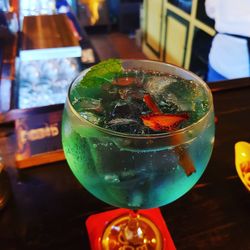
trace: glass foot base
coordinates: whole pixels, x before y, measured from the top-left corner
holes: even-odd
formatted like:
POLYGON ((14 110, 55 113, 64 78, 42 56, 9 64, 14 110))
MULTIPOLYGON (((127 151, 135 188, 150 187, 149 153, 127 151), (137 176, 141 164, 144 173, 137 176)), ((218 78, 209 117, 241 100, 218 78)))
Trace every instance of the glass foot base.
POLYGON ((173 242, 164 220, 159 209, 155 208, 156 209, 138 210, 139 218, 139 222, 143 232, 143 238, 132 244, 124 237, 124 228, 127 224, 129 217, 130 210, 126 209, 118 209, 105 212, 97 214, 91 216, 87 219, 86 224, 89 236, 91 248, 93 250, 162 250, 172 250, 176 249, 173 242))
POLYGON ((163 250, 162 244, 163 245, 160 231, 154 223, 146 217, 142 215, 138 216, 137 222, 139 227, 135 234, 135 239, 131 243, 130 236, 132 239, 133 232, 131 231, 127 232, 128 240, 125 235, 126 234, 125 230, 130 220, 130 216, 126 214, 125 215, 121 215, 117 218, 111 221, 105 229, 101 240, 102 244, 102 248, 105 250, 127 249, 150 250, 163 250))

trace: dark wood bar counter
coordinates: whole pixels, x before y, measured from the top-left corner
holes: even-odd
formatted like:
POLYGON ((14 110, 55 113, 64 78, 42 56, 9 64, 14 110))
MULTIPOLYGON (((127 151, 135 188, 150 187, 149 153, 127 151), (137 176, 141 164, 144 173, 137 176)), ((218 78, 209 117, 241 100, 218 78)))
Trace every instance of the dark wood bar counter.
POLYGON ((24 60, 29 60, 44 59, 44 54, 46 54, 46 58, 58 58, 62 53, 61 57, 81 57, 81 49, 78 40, 74 32, 73 24, 69 20, 65 14, 58 14, 56 15, 50 15, 28 16, 24 16, 22 35, 22 40, 20 52, 20 58, 24 60))
MULTIPOLYGON (((250 239, 249 235, 250 223, 250 194, 244 186, 237 174, 235 167, 234 146, 237 141, 250 141, 250 78, 210 83, 214 98, 215 114, 217 118, 215 144, 212 157, 202 178, 187 194, 171 204, 161 207, 161 211, 175 243, 177 249, 193 250, 198 249, 206 250, 219 249, 245 250, 250 249, 250 239)), ((14 155, 16 149, 14 127, 12 122, 15 118, 15 111, 10 114, 6 114, 1 119, 9 122, 0 124, 0 155, 3 157, 10 184, 10 195, 7 205, 0 213, 0 249, 7 250, 40 250, 44 249, 49 250, 90 250, 85 222, 89 215, 114 208, 99 201, 86 191, 77 181, 71 172, 65 161, 57 162, 52 164, 18 170, 15 168, 14 155)))

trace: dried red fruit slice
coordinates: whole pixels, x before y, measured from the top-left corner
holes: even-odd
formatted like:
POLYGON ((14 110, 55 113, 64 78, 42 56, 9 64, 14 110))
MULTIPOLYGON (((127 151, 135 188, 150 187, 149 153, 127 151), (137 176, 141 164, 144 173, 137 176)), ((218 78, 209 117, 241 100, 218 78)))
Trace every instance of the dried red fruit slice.
POLYGON ((179 124, 184 121, 188 119, 188 114, 184 113, 182 114, 154 114, 142 115, 141 118, 145 126, 146 126, 156 131, 169 131, 173 130, 178 127, 179 124))
MULTIPOLYGON (((190 156, 187 151, 180 150, 182 149, 176 146, 175 151, 179 156, 179 163, 181 167, 182 167, 185 172, 187 176, 189 176, 196 172, 196 170, 191 157, 190 156)), ((174 139, 174 143, 181 143, 182 141, 182 139, 180 135, 176 135, 174 139)))
MULTIPOLYGON (((163 114, 152 98, 149 94, 145 94, 143 99, 146 104, 148 107, 153 113, 154 114, 150 114, 141 116, 142 122, 143 120, 144 125, 156 131, 169 131, 173 130, 178 127, 180 123, 188 119, 189 117, 187 113, 179 114, 163 114)), ((179 162, 181 167, 182 167, 186 174, 188 176, 192 175, 196 170, 192 160, 188 153, 189 152, 184 151, 177 147, 176 146, 175 151, 179 156, 179 162)), ((182 136, 183 135, 179 134, 173 137, 173 142, 178 145, 182 143, 182 136)))
POLYGON ((161 111, 154 101, 150 94, 145 94, 147 95, 144 95, 143 99, 146 104, 150 110, 154 113, 161 113, 161 111))
POLYGON ((112 84, 120 86, 128 86, 135 82, 135 78, 133 77, 122 77, 115 79, 112 83, 112 84))

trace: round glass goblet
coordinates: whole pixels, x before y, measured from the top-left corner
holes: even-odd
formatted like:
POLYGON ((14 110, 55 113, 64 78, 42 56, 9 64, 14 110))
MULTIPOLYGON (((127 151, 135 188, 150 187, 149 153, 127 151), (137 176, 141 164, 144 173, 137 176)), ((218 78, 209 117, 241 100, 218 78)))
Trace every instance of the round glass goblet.
MULTIPOLYGON (((212 94, 204 81, 194 74, 181 68, 164 63, 146 60, 125 60, 121 62, 124 69, 137 69, 149 71, 156 71, 180 77, 189 80, 199 86, 207 105, 205 114, 197 120, 184 128, 158 134, 131 134, 118 132, 97 126, 84 118, 74 108, 70 100, 71 92, 86 74, 87 70, 83 71, 73 82, 70 87, 63 114, 62 133, 62 139, 65 156, 72 171, 83 187, 99 199, 115 207, 128 208, 131 212, 114 219, 108 223, 107 228, 103 230, 103 237, 100 243, 100 249, 165 249, 163 238, 159 229, 147 216, 140 214, 140 209, 156 208, 167 204, 179 198, 192 188, 202 175, 209 161, 212 152, 214 137, 214 116, 212 94)), ((187 97, 183 96, 178 102, 183 103, 187 97)))

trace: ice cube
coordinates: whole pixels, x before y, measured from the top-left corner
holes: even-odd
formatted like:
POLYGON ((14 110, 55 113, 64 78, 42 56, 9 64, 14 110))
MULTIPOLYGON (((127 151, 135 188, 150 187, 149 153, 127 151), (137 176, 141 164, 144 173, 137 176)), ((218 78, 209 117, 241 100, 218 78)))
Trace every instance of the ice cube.
MULTIPOLYGON (((58 66, 53 60, 49 60, 47 61, 43 61, 43 63, 40 68, 41 70, 41 75, 42 77, 50 80, 51 81, 56 81, 56 80, 58 77, 58 73, 59 71, 58 66)), ((65 67, 64 70, 66 69, 65 67)))
POLYGON ((160 101, 159 101, 158 105, 162 113, 169 114, 175 114, 179 111, 181 110, 180 106, 174 101, 170 99, 169 100, 163 99, 160 101))
POLYGON ((140 117, 142 110, 143 107, 136 102, 129 100, 120 100, 117 102, 112 102, 111 105, 111 109, 110 116, 111 114, 111 119, 116 118, 135 118, 135 119, 140 117))
POLYGON ((120 132, 128 133, 133 134, 139 133, 138 131, 142 130, 141 129, 141 125, 136 119, 124 118, 114 118, 106 123, 106 128, 107 128, 120 132))
POLYGON ((146 72, 145 72, 141 70, 135 70, 134 72, 136 80, 135 82, 137 86, 137 87, 141 87, 142 86, 146 83, 147 79, 147 75, 146 72))
POLYGON ((145 86, 145 90, 152 96, 156 98, 157 96, 162 94, 165 90, 171 83, 176 82, 176 78, 175 78, 168 76, 153 76, 148 79, 148 81, 145 86))
POLYGON ((115 101, 111 103, 110 107, 111 113, 110 111, 111 119, 113 118, 122 117, 126 117, 128 116, 130 112, 129 107, 126 101, 115 101))
POLYGON ((102 110, 101 99, 96 99, 88 97, 84 97, 86 98, 76 98, 73 103, 74 108, 79 112, 84 111, 92 111, 101 112, 102 110))
POLYGON ((181 101, 186 100, 190 101, 191 100, 196 97, 200 96, 201 87, 200 89, 197 84, 193 81, 182 79, 178 79, 177 77, 176 81, 171 84, 167 87, 167 91, 170 93, 172 93, 178 98, 178 102, 180 99, 181 101))
POLYGON ((96 125, 100 125, 99 124, 101 121, 102 120, 101 117, 91 112, 79 112, 80 116, 92 123, 96 125))
POLYGON ((138 122, 134 119, 122 118, 116 118, 111 120, 107 123, 112 126, 115 125, 121 125, 125 124, 123 125, 127 124, 125 125, 129 124, 136 123, 138 122))
POLYGON ((164 90, 161 95, 162 99, 166 102, 171 102, 175 104, 178 109, 175 110, 177 111, 194 111, 194 100, 200 94, 197 88, 197 84, 195 82, 183 79, 177 78, 175 78, 175 81, 171 82, 164 90))
POLYGON ((209 105, 207 100, 195 100, 191 103, 193 103, 193 111, 195 112, 191 112, 190 117, 190 118, 192 121, 196 121, 198 120, 206 114, 209 109, 209 105))
POLYGON ((121 99, 125 100, 129 99, 133 99, 142 100, 144 95, 145 95, 145 90, 142 88, 136 88, 136 89, 128 87, 129 88, 123 88, 119 89, 119 94, 121 99))

